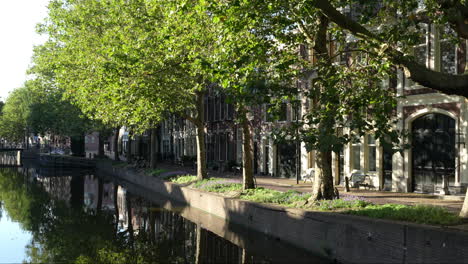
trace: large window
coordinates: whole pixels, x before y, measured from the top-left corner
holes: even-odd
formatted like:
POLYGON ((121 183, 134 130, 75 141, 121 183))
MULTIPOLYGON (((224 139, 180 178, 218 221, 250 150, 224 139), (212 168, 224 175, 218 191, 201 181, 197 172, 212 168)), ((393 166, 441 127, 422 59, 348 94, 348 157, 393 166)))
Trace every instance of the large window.
POLYGON ((356 170, 360 170, 361 168, 360 161, 362 160, 360 159, 361 153, 361 143, 359 142, 352 144, 352 165, 353 165, 352 169, 356 170))
POLYGON ((226 160, 226 143, 227 145, 226 138, 226 134, 220 134, 219 140, 219 144, 220 154, 219 159, 222 161, 226 160))
POLYGON ((226 120, 232 120, 234 116, 234 108, 232 104, 228 103, 227 105, 226 103, 226 120))
POLYGON ((225 112, 226 106, 225 101, 225 97, 222 95, 220 98, 220 119, 223 120, 225 119, 225 112))
POLYGON ((214 119, 215 121, 219 121, 220 119, 220 100, 219 96, 216 96, 214 99, 214 119))
POLYGON ((214 121, 215 119, 215 102, 214 98, 210 97, 208 100, 208 104, 209 114, 208 112, 209 120, 207 121, 214 121))
POLYGON ((414 46, 414 55, 417 62, 425 66, 428 66, 429 51, 428 46, 429 48, 429 39, 428 34, 430 26, 429 25, 424 23, 420 23, 419 25, 421 34, 420 33, 420 38, 418 44, 414 46))
POLYGON ((376 146, 375 137, 372 135, 368 135, 368 167, 369 165, 368 170, 371 171, 376 171, 376 146))
POLYGON ((457 74, 456 63, 456 45, 447 37, 456 34, 449 27, 445 27, 445 30, 441 31, 440 42, 440 63, 441 67, 440 68, 441 72, 451 74, 457 74))
POLYGON ((281 103, 279 117, 279 121, 287 121, 287 103, 281 103))

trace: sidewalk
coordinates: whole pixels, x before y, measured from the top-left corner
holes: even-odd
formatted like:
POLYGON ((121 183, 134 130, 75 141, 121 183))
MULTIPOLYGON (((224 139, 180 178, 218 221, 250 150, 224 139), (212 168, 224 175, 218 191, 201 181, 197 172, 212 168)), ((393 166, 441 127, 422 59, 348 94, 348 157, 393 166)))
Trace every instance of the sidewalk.
MULTIPOLYGON (((409 205, 430 205, 443 207, 455 213, 459 213, 463 205, 464 195, 453 195, 444 196, 428 194, 410 193, 405 193, 356 189, 352 189, 346 194, 343 187, 338 187, 340 194, 344 194, 364 197, 371 202, 377 204, 385 204, 389 203, 409 205)), ((262 176, 256 175, 256 180, 257 186, 282 191, 295 190, 301 192, 311 192, 313 184, 300 182, 296 185, 296 179, 291 179, 262 176)), ((158 169, 165 169, 169 171, 185 171, 190 174, 196 175, 196 171, 194 168, 186 167, 163 163, 158 164, 158 169)), ((231 172, 222 173, 208 170, 209 177, 235 178, 241 180, 242 173, 235 174, 231 172)))

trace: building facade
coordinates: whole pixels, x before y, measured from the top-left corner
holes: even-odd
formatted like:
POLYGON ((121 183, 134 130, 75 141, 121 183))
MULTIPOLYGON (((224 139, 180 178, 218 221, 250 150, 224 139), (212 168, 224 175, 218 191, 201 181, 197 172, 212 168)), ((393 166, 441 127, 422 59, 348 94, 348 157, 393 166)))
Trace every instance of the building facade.
MULTIPOLYGON (((358 143, 349 143, 340 153, 333 153, 333 172, 336 185, 343 185, 345 176, 351 178, 355 175, 368 177, 370 187, 379 190, 406 192, 443 193, 464 193, 468 184, 467 151, 468 115, 466 98, 460 96, 446 95, 415 83, 408 76, 403 69, 398 69, 390 79, 383 81, 387 89, 394 89, 398 98, 394 116, 398 121, 394 129, 401 131, 406 131, 409 136, 401 141, 409 146, 398 151, 386 148, 371 134, 362 137, 358 143)), ((281 108, 280 121, 270 122, 267 112, 260 109, 255 110, 254 119, 254 174, 301 179, 314 173, 315 163, 315 152, 308 152, 302 142, 275 143, 272 132, 275 127, 287 125, 308 111, 308 101, 302 97, 299 108, 285 101, 281 108)), ((242 163, 242 130, 235 122, 236 114, 233 105, 228 102, 225 96, 214 88, 210 88, 205 98, 206 152, 207 164, 210 169, 228 171, 242 163)), ((467 43, 455 44, 444 38, 444 30, 429 24, 425 24, 425 36, 414 49, 414 55, 420 63, 433 70, 456 74, 465 73, 467 57, 467 43)), ((159 159, 178 162, 186 160, 196 161, 196 127, 186 120, 172 116, 161 123, 158 132, 158 155, 159 159)), ((149 159, 150 152, 148 133, 138 137, 133 141, 131 150, 134 155, 149 159)), ((128 132, 123 128, 119 134, 119 151, 122 155, 128 151, 128 132)), ((308 79, 297 82, 306 90, 313 75, 308 79)), ((107 155, 114 151, 112 144, 108 144, 107 155)))

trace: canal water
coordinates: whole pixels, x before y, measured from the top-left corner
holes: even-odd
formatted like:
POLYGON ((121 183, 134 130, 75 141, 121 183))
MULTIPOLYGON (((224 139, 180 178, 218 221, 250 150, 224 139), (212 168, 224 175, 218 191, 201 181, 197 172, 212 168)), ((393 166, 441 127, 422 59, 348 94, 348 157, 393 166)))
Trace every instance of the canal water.
POLYGON ((325 263, 329 262, 310 253, 294 247, 281 241, 233 224, 202 211, 172 202, 127 182, 118 181, 105 175, 96 175, 91 171, 57 171, 59 170, 24 168, 0 168, 0 263, 161 263, 325 263))

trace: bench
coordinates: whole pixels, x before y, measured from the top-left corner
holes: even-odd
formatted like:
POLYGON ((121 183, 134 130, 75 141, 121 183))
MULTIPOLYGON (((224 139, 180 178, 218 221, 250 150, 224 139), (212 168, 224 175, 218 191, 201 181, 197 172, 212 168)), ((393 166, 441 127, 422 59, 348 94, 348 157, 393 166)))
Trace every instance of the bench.
POLYGON ((242 166, 232 166, 231 170, 234 172, 234 175, 237 175, 237 173, 240 173, 242 169, 242 166))
POLYGON ((313 182, 314 174, 314 169, 312 168, 310 168, 306 170, 306 174, 303 176, 302 177, 303 182, 306 183, 308 181, 312 183, 313 182))
POLYGON ((353 173, 352 172, 350 179, 351 187, 354 188, 364 187, 366 189, 375 188, 372 183, 371 177, 368 175, 363 173, 357 172, 353 173))

